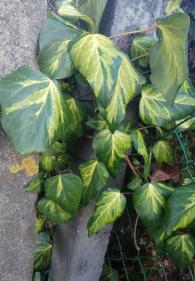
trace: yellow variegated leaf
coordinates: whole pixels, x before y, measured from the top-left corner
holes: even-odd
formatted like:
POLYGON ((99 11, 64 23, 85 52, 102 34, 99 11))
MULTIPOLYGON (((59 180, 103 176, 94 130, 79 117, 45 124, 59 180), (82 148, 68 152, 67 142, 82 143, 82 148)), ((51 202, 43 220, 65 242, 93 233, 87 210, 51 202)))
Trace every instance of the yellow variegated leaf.
POLYGON ((71 49, 71 56, 75 67, 86 79, 89 83, 95 94, 100 111, 104 111, 107 119, 113 126, 120 123, 123 119, 125 115, 126 106, 131 99, 138 93, 141 85, 145 83, 145 79, 134 69, 126 55, 125 55, 115 47, 112 41, 102 35, 96 34, 83 34, 85 35, 78 36, 73 43, 71 49))

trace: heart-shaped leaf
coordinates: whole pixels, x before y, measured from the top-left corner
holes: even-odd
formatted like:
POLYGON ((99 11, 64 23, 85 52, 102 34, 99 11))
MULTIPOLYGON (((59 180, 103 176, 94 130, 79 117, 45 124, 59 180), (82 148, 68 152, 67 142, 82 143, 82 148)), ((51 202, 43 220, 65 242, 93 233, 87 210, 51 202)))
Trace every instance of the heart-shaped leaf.
POLYGON ((75 214, 80 206, 82 193, 83 193, 83 187, 81 179, 77 176, 73 174, 65 174, 53 177, 48 179, 45 183, 45 198, 39 201, 38 208, 39 212, 43 215, 49 220, 56 224, 65 223, 69 220, 71 216, 75 214))
POLYGON ((166 249, 170 257, 173 259, 180 269, 181 270, 187 269, 185 268, 190 265, 191 265, 193 258, 195 254, 195 240, 194 236, 186 234, 182 234, 184 235, 177 235, 170 238, 166 241, 166 249))
POLYGON ((131 137, 132 143, 134 147, 139 154, 143 156, 144 160, 147 160, 149 158, 147 148, 145 142, 144 137, 140 130, 138 128, 137 130, 133 130, 130 136, 131 137))
POLYGON ((81 20, 88 24, 91 30, 91 31, 95 31, 95 27, 93 22, 89 16, 81 13, 78 9, 78 4, 73 0, 74 1, 60 0, 55 0, 55 4, 57 9, 57 13, 66 20, 75 21, 81 20), (75 5, 73 4, 77 4, 77 5, 75 5))
POLYGON ((62 19, 52 18, 48 18, 43 26, 43 28, 41 30, 39 38, 39 46, 40 50, 44 48, 57 42, 68 41, 72 40, 74 37, 78 35, 81 31, 73 25, 72 25, 69 23, 68 23, 62 19))
POLYGON ((143 35, 139 35, 134 38, 131 49, 131 58, 134 59, 140 56, 144 56, 144 57, 140 58, 139 59, 138 61, 140 66, 145 67, 147 67, 149 64, 149 54, 151 47, 155 44, 156 40, 148 36, 143 35), (145 56, 143 55, 147 55, 145 56))
POLYGON ((195 185, 193 182, 191 185, 185 186, 180 187, 175 190, 167 202, 165 215, 166 221, 165 219, 166 226, 168 231, 174 231, 178 229, 183 229, 191 225, 195 225, 195 215, 194 217, 195 209, 195 185))
POLYGON ((114 126, 122 121, 125 115, 126 106, 131 99, 137 94, 141 86, 146 80, 134 69, 126 55, 125 55, 115 47, 112 41, 103 35, 95 34, 85 34, 77 37, 71 47, 71 55, 75 68, 86 78, 94 92, 97 99, 98 106, 100 111, 105 110, 104 115, 106 115, 108 122, 114 126))
POLYGON ((44 198, 40 200, 37 205, 37 208, 40 214, 44 216, 44 218, 54 224, 65 224, 69 221, 72 216, 71 214, 63 210, 58 204, 51 200, 46 198, 44 198))
POLYGON ((96 197, 99 192, 100 192, 107 182, 109 175, 106 168, 104 164, 99 162, 95 160, 91 160, 79 166, 80 170, 81 177, 83 181, 84 190, 83 194, 82 199, 83 204, 86 205, 93 199, 96 197))
POLYGON ((72 5, 77 8, 78 11, 84 15, 86 15, 92 19, 95 25, 95 30, 97 33, 99 29, 99 25, 105 8, 108 0, 73 0, 69 1, 65 0, 55 0, 56 4, 58 4, 58 8, 59 8, 68 3, 72 5))
POLYGON ((68 49, 68 44, 75 36, 79 34, 79 30, 70 26, 64 21, 59 21, 55 19, 48 19, 43 28, 40 34, 39 44, 41 49, 38 58, 38 63, 41 71, 47 74, 49 77, 57 79, 62 79, 70 77, 73 73, 73 66, 71 58, 68 49))
POLYGON ((139 112, 140 116, 144 123, 151 125, 162 127, 171 122, 171 118, 172 118, 171 114, 170 109, 171 108, 167 107, 167 102, 161 93, 155 89, 152 85, 148 85, 143 88, 142 92, 142 96, 139 107, 139 112))
POLYGON ((109 1, 107 0, 73 0, 78 3, 79 10, 83 13, 84 13, 91 17, 95 25, 95 29, 97 33, 98 32, 101 19, 107 3, 109 1))
POLYGON ((133 196, 133 201, 134 207, 138 215, 147 227, 152 228, 156 225, 154 224, 157 223, 162 216, 166 201, 166 197, 167 199, 173 191, 173 189, 168 186, 164 184, 158 183, 148 183, 140 187, 138 187, 135 192, 133 196))
POLYGON ((91 217, 88 223, 88 230, 89 236, 91 236, 104 227, 104 226, 113 222, 123 214, 126 203, 126 199, 124 195, 120 193, 118 189, 109 189, 101 194, 99 198, 96 203, 96 205, 91 217))
POLYGON ((81 103, 69 95, 65 94, 64 97, 66 103, 69 109, 70 113, 70 117, 71 121, 68 126, 66 135, 65 139, 68 143, 72 143, 73 142, 84 134, 85 128, 85 123, 87 119, 87 112, 85 106, 81 103))
POLYGON ((164 18, 157 20, 157 36, 159 37, 159 41, 153 46, 150 54, 151 80, 155 86, 163 95, 168 102, 173 103, 179 88, 182 84, 188 77, 188 50, 187 45, 189 28, 190 22, 189 18, 186 14, 182 13, 176 13, 164 18))
POLYGON ((159 91, 155 89, 152 85, 148 85, 143 88, 142 92, 142 96, 139 108, 140 116, 145 123, 151 125, 162 127, 173 124, 175 124, 172 122, 182 119, 186 117, 194 111, 195 105, 195 90, 187 80, 182 85, 177 94, 173 105, 170 105, 159 91))
POLYGON ((43 152, 47 150, 49 146, 59 138, 64 137, 66 127, 69 123, 69 110, 64 101, 57 83, 50 80, 47 76, 42 73, 37 71, 33 71, 30 67, 25 66, 22 67, 14 73, 9 75, 0 81, 0 102, 2 110, 2 125, 5 131, 8 135, 18 151, 22 154, 30 154, 34 152, 43 152))
POLYGON ((124 158, 124 153, 131 147, 130 136, 126 134, 119 131, 115 131, 114 133, 111 133, 109 129, 106 129, 97 134, 93 142, 93 147, 96 152, 97 156, 98 159, 105 164, 108 170, 111 175, 115 175, 121 163, 124 158))
POLYGON ((51 257, 52 249, 52 245, 50 242, 50 238, 48 234, 43 232, 44 233, 40 233, 37 238, 35 251, 34 262, 34 266, 35 270, 38 270, 45 269, 48 267, 49 267, 51 257))
POLYGON ((157 141, 153 147, 153 153, 156 160, 159 164, 163 163, 172 164, 174 159, 173 150, 171 143, 168 141, 157 141))

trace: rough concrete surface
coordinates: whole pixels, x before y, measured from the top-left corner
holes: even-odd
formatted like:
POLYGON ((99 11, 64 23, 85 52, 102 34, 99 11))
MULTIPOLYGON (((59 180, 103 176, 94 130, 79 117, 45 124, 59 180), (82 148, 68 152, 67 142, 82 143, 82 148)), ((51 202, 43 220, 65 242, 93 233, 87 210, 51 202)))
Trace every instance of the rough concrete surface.
MULTIPOLYGON (((101 27, 101 31, 107 35, 115 35, 124 32, 132 31, 140 29, 144 29, 150 27, 154 23, 156 19, 164 15, 164 10, 167 0, 112 0, 108 0, 108 2, 105 13, 103 18, 101 27)), ((118 46, 125 51, 129 46, 129 41, 130 43, 129 37, 119 37, 114 40, 118 46)))
MULTIPOLYGON (((36 212, 35 209, 36 195, 26 192, 24 188, 30 179, 24 171, 17 173, 10 172, 10 166, 17 164, 21 164, 22 158, 14 149, 3 133, 2 129, 0 129, 0 281, 32 281, 33 259, 35 241, 34 224, 36 212)), ((24 64, 29 64, 35 67, 35 57, 39 32, 46 15, 46 0, 0 0, 0 76, 1 78, 13 71, 24 64)))
MULTIPOLYGON (((107 227, 91 238, 88 238, 87 233, 87 223, 93 209, 93 204, 84 209, 66 226, 58 226, 55 233, 53 253, 50 274, 50 281, 98 281, 99 279, 104 261, 104 257, 109 240, 110 231, 112 226, 107 227)), ((108 4, 104 15, 101 27, 101 32, 107 35, 114 35, 123 32, 149 26, 154 22, 156 18, 163 14, 164 0, 108 0, 108 4)), ((123 38, 115 41, 117 45, 125 50, 129 47, 128 40, 123 38)), ((122 186, 124 172, 124 168, 123 171, 115 181, 113 182, 114 186, 122 186)), ((89 158, 90 152, 80 146, 80 154, 82 154, 82 159, 89 158)))

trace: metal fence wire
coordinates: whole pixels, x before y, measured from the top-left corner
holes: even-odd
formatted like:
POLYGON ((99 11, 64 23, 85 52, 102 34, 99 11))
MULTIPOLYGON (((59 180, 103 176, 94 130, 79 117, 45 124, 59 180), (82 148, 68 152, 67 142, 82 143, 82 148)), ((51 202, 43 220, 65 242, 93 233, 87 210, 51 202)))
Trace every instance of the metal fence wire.
MULTIPOLYGON (((195 281, 195 263, 184 272, 180 272, 178 268, 174 264, 165 254, 160 252, 155 246, 152 240, 148 236, 144 228, 141 223, 137 218, 131 206, 132 206, 132 196, 130 193, 127 197, 127 202, 128 202, 125 213, 122 218, 115 223, 112 231, 108 248, 105 258, 105 263, 108 268, 110 268, 110 275, 105 279, 101 278, 100 281, 145 281, 186 281, 190 280, 195 281), (135 231, 137 232, 135 239, 135 231)), ((178 145, 183 154, 184 162, 182 168, 190 182, 195 180, 194 176, 193 178, 192 168, 195 164, 195 160, 189 158, 188 148, 189 144, 185 134, 176 127, 172 133, 174 134, 178 145)))

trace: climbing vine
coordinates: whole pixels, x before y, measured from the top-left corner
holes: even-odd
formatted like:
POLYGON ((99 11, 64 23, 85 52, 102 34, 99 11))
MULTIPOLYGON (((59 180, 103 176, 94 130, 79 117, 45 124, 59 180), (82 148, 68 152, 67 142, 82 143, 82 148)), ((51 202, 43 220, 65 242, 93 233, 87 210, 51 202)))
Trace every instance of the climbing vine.
MULTIPOLYGON (((137 214, 156 243, 158 247, 169 253, 182 270, 190 264, 195 253, 195 239, 193 235, 195 220, 195 187, 192 168, 194 161, 190 160, 191 152, 186 150, 185 141, 192 141, 191 136, 187 136, 186 131, 195 129, 195 91, 188 77, 188 50, 187 46, 190 21, 188 16, 179 7, 179 1, 170 1, 166 10, 168 16, 157 20, 153 26, 145 30, 129 32, 108 37, 98 34, 99 25, 107 0, 71 0, 55 0, 56 13, 50 13, 41 31, 39 41, 39 52, 37 60, 40 71, 24 66, 0 81, 1 123, 5 131, 18 151, 23 155, 40 153, 40 174, 29 184, 28 191, 40 193, 37 205, 38 215, 36 226, 38 233, 42 230, 43 224, 65 224, 82 208, 94 200, 96 204, 88 223, 89 236, 94 235, 106 225, 113 222, 122 215, 126 204, 125 194, 116 186, 109 186, 108 181, 110 177, 116 177, 120 171, 122 163, 126 161, 131 171, 131 179, 127 187, 133 192, 133 204, 137 214), (125 54, 116 47, 112 40, 116 37, 134 35, 129 53, 125 54), (89 160, 84 161, 77 151, 84 142, 88 149, 89 160), (176 172, 179 166, 178 176, 174 177, 176 172), (150 36, 156 32, 157 36, 150 36)), ((39 236, 34 268, 38 271, 49 264, 48 256, 51 252, 51 242, 48 235, 41 233, 39 236), (43 249, 45 256, 40 254, 43 249)))

